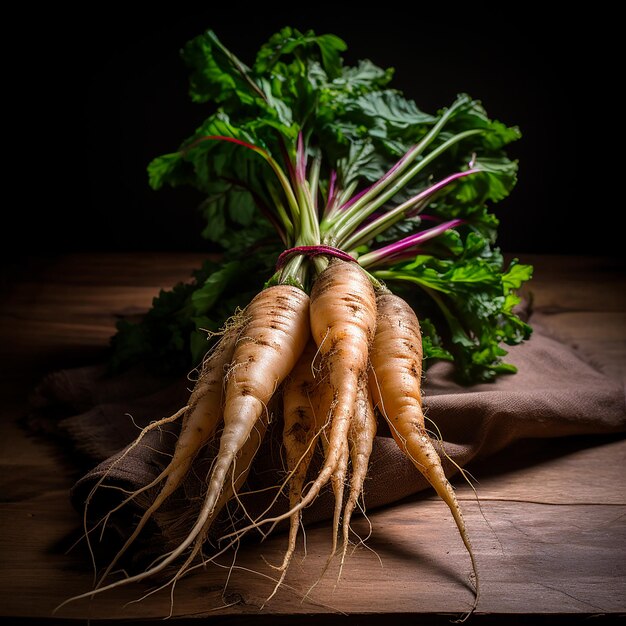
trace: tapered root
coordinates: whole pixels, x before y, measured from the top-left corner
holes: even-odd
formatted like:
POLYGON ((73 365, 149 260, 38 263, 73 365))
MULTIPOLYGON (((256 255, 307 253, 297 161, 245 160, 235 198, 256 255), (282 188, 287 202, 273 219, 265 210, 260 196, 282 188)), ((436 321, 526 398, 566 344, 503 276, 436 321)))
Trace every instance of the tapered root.
MULTIPOLYGON (((319 383, 315 379, 314 361, 317 353, 317 346, 310 340, 290 376, 285 382, 283 392, 283 443, 288 475, 289 503, 290 508, 294 507, 301 498, 309 466, 314 454, 318 438, 324 427, 326 412, 320 406, 318 388, 319 383)), ((301 511, 296 511, 290 517, 290 523, 287 548, 281 565, 271 567, 282 572, 272 592, 265 601, 266 604, 276 593, 283 583, 296 547, 298 533, 301 522, 301 511)))
POLYGON ((340 579, 345 561, 349 542, 350 523, 359 498, 363 492, 364 485, 377 428, 376 420, 368 387, 365 382, 360 386, 354 420, 351 425, 350 434, 350 452, 352 469, 349 494, 343 514, 342 531, 343 548, 338 576, 338 580, 340 579))
POLYGON ((387 421, 393 437, 400 448, 429 482, 450 509, 463 542, 469 554, 475 580, 475 608, 479 599, 479 579, 476 561, 459 503, 442 467, 441 461, 427 432, 422 406, 421 386, 422 364, 422 338, 418 320, 410 306, 402 299, 389 293, 381 293, 377 298, 378 324, 370 356, 372 367, 370 374, 370 390, 375 403, 387 421))
POLYGON ((214 434, 221 419, 222 411, 222 400, 223 374, 232 359, 236 340, 241 326, 233 321, 225 332, 220 341, 204 359, 200 374, 190 398, 189 404, 176 414, 176 418, 183 414, 183 421, 180 434, 170 463, 153 482, 137 491, 114 509, 107 516, 120 508, 141 493, 165 480, 163 485, 152 503, 143 514, 133 532, 106 568, 95 588, 99 588, 121 558, 135 541, 147 523, 168 498, 182 485, 196 456, 214 434))

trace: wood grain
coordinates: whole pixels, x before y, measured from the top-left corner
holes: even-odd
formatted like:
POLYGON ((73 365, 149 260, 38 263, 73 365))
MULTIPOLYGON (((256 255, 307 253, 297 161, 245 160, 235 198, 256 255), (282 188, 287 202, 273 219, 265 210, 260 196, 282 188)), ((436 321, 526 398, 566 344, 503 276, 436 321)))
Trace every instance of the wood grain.
MULTIPOLYGON (((71 595, 91 589, 92 580, 84 549, 63 554, 81 526, 78 514, 69 506, 68 491, 75 477, 75 467, 53 444, 27 436, 17 423, 27 410, 27 394, 45 370, 98 361, 119 315, 144 311, 157 291, 187 277, 202 259, 199 255, 144 254, 74 255, 51 261, 45 269, 10 283, 0 310, 0 357, 2 361, 0 441, 0 615, 39 620, 51 617, 54 606, 71 595)), ((626 457, 626 440, 617 436, 522 442, 470 468, 479 479, 480 507, 469 487, 456 479, 480 568, 482 594, 475 620, 501 616, 509 623, 519 623, 519 616, 580 618, 590 615, 615 615, 626 612, 626 489, 623 479, 626 457)), ((379 615, 393 615, 396 623, 410 616, 414 623, 443 623, 471 607, 473 596, 469 583, 469 561, 445 505, 426 493, 356 520, 355 529, 369 540, 351 554, 338 585, 336 567, 332 567, 303 603, 302 598, 319 576, 331 543, 326 524, 307 529, 307 557, 296 556, 287 584, 261 613, 258 609, 272 589, 266 562, 279 563, 286 538, 279 536, 239 549, 236 565, 259 573, 235 568, 224 591, 226 569, 213 565, 179 582, 175 590, 173 616, 223 616, 230 623, 290 623, 289 618, 328 615, 327 621, 348 614, 370 624, 379 615)), ((624 269, 613 260, 516 255, 537 266, 532 288, 537 319, 593 360, 610 375, 622 379, 626 338, 624 269)), ((137 585, 64 607, 59 617, 115 620, 160 618, 170 612, 170 594, 164 590, 141 602, 124 606, 150 589, 137 585)))

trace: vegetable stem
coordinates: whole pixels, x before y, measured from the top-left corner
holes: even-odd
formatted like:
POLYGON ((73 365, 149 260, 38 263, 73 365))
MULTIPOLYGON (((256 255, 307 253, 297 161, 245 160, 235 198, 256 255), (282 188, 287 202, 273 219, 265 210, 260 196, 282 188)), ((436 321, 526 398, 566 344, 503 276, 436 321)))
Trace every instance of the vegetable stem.
MULTIPOLYGON (((341 205, 342 209, 349 209, 349 213, 343 216, 343 220, 347 220, 353 215, 357 213, 372 199, 381 192, 402 174, 419 155, 429 146, 439 133, 450 118, 453 112, 461 105, 461 101, 457 101, 450 108, 446 109, 439 119, 422 139, 405 153, 403 157, 382 177, 367 190, 363 195, 353 202, 349 201, 341 205)), ((340 219, 337 227, 341 226, 342 219, 340 219)))
POLYGON ((398 221, 404 218, 409 211, 414 212, 418 207, 420 211, 427 205, 426 200, 430 199, 435 194, 456 180, 475 173, 481 170, 476 169, 472 169, 451 175, 426 189, 371 222, 357 231, 344 242, 342 240, 341 245, 347 249, 351 249, 363 244, 385 230, 398 221))
POLYGON ((363 267, 368 267, 376 264, 390 256, 394 255, 407 249, 415 247, 425 242, 462 223, 463 220, 458 219, 454 219, 418 233, 414 234, 369 253, 362 255, 359 259, 359 264, 363 267))
POLYGON ((356 229, 363 220, 395 195, 409 183, 411 179, 444 152, 454 145, 467 138, 481 133, 483 129, 471 129, 455 135, 433 150, 401 176, 395 183, 366 206, 360 206, 356 203, 344 214, 339 218, 332 228, 337 241, 341 242, 356 229))

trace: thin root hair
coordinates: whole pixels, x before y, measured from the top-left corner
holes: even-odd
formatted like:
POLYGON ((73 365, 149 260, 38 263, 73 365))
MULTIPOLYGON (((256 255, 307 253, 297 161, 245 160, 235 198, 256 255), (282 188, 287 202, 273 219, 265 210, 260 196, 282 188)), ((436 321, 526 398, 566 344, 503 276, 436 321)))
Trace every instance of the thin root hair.
POLYGON ((277 486, 277 493, 267 506, 263 512, 259 514, 255 520, 251 520, 252 524, 239 531, 235 531, 224 536, 219 540, 226 539, 241 533, 241 537, 250 530, 256 529, 265 538, 268 536, 279 522, 287 518, 283 517, 274 522, 268 531, 264 533, 260 528, 260 524, 265 523, 264 517, 272 508, 286 487, 302 461, 310 449, 317 443, 317 438, 326 426, 322 426, 311 440, 306 450, 300 458, 298 463, 291 472, 289 472, 281 484, 277 486))
MULTIPOLYGON (((89 538, 88 519, 88 513, 89 505, 99 487, 102 486, 112 470, 135 448, 139 445, 145 435, 156 428, 158 428, 164 424, 173 422, 180 418, 190 406, 186 405, 171 416, 152 422, 144 428, 133 442, 111 463, 104 473, 91 489, 85 501, 85 505, 83 511, 83 529, 93 570, 93 584, 95 585, 97 581, 97 566, 93 547, 89 538)), ((105 525, 109 517, 105 516, 105 525)))

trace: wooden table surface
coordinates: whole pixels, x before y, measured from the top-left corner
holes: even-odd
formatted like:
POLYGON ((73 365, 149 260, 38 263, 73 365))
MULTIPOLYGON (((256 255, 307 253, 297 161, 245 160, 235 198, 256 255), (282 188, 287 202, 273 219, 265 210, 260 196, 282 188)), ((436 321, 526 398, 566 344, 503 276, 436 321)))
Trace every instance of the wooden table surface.
MULTIPOLYGON (((98 362, 118 316, 146 309, 156 291, 186 277, 202 260, 198 254, 75 254, 16 266, 5 277, 0 319, 1 394, 0 452, 0 613, 16 624, 40 624, 64 598, 91 589, 91 573, 82 550, 64 554, 64 548, 80 526, 79 516, 69 505, 68 492, 77 470, 54 444, 28 435, 17 423, 27 410, 27 394, 47 370, 98 362)), ((480 569, 482 593, 478 609, 468 623, 573 623, 593 615, 595 623, 626 615, 626 438, 601 436, 520 443, 470 468, 479 481, 480 508, 468 487, 456 480, 480 569)), ((468 583, 469 561, 446 506, 428 493, 368 514, 372 533, 365 548, 357 549, 348 560, 339 584, 333 567, 305 601, 300 601, 322 567, 329 549, 329 530, 324 524, 307 529, 307 556, 297 555, 287 580, 288 584, 261 612, 259 607, 272 587, 263 558, 279 563, 285 539, 282 535, 240 550, 236 566, 257 571, 234 569, 224 593, 225 570, 214 566, 178 582, 172 608, 173 617, 204 617, 212 623, 318 623, 323 613, 323 623, 377 624, 393 614, 393 623, 442 624, 470 608, 474 596, 468 583)), ((601 363, 607 373, 623 381, 626 334, 623 266, 607 259, 520 255, 536 267, 533 285, 536 315, 545 320, 559 312, 559 335, 601 363)), ((134 585, 66 606, 56 617, 57 621, 90 618, 96 623, 157 619, 170 613, 170 595, 166 590, 134 604, 125 604, 142 596, 150 587, 134 585)), ((354 522, 361 534, 369 532, 365 519, 354 522)))

